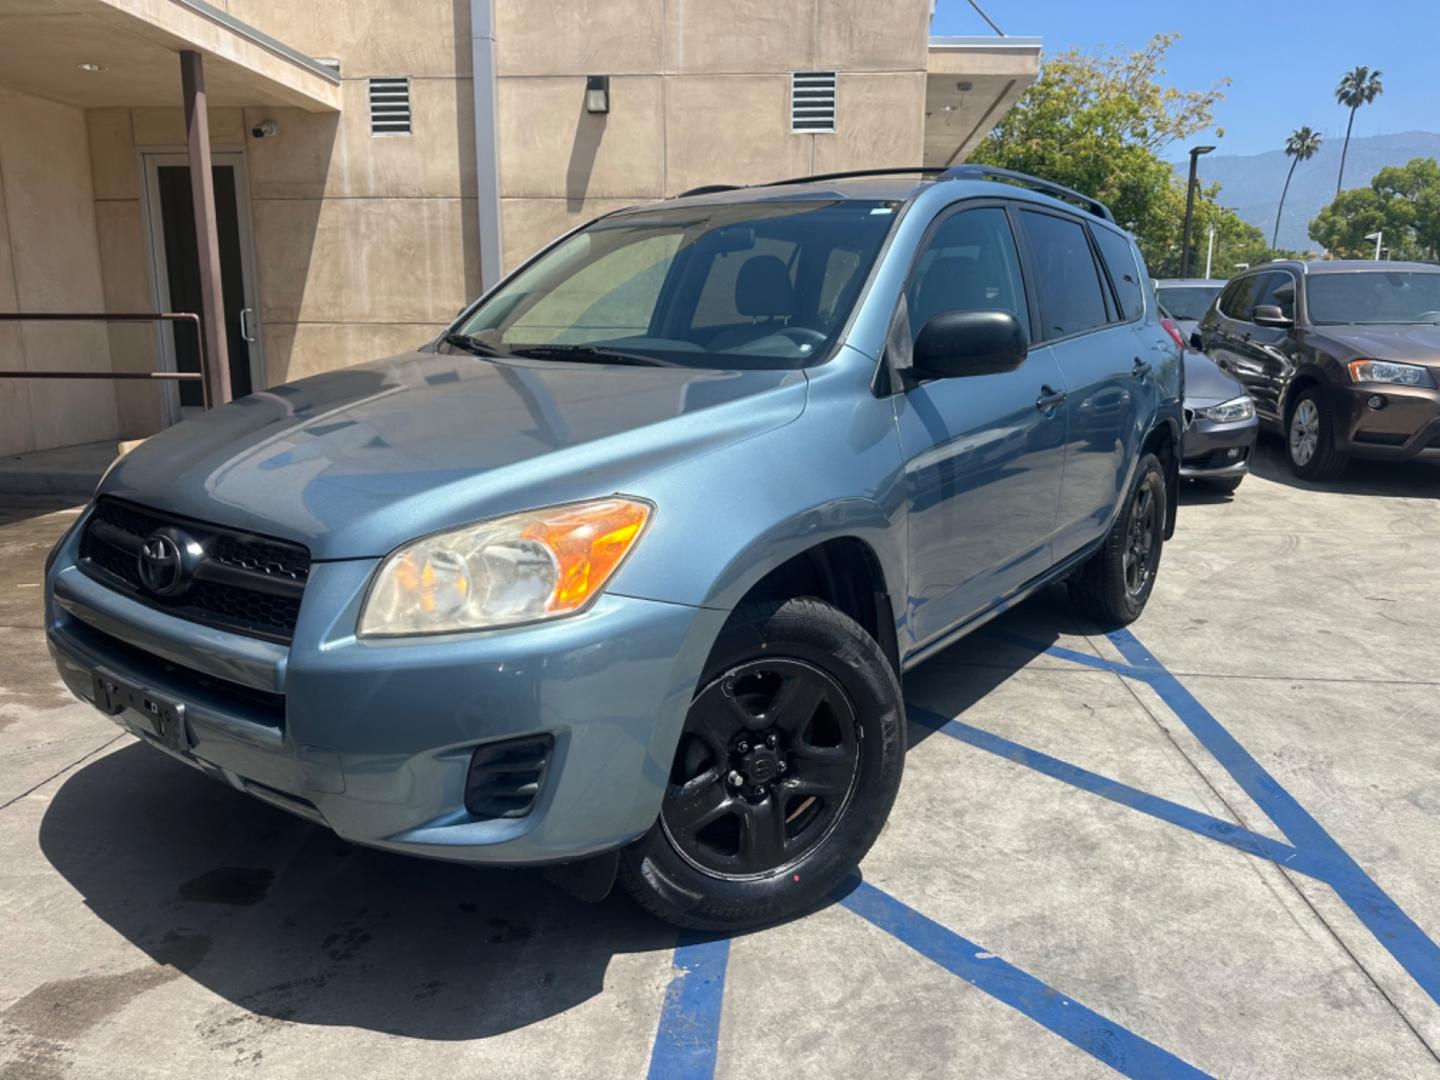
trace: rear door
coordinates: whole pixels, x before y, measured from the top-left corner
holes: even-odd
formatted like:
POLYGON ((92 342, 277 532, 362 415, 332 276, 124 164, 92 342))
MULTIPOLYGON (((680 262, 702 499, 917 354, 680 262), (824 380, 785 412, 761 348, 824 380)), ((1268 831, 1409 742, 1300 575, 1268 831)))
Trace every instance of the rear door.
MULTIPOLYGON (((1051 539, 1063 466, 1064 410, 1055 399, 1064 391, 1060 373, 1050 349, 1036 346, 1016 370, 1004 373, 925 381, 894 397, 909 506, 909 577, 907 591, 914 644, 921 645, 940 636, 1044 572, 1051 564, 1051 539)), ((947 310, 1003 310, 1016 314, 1027 329, 1031 327, 1030 307, 1009 212, 1004 205, 967 203, 937 221, 916 257, 905 299, 912 341, 930 317, 947 310)))
POLYGON ((1151 348, 1137 338, 1137 326, 1144 313, 1143 291, 1128 240, 1116 231, 1105 238, 1115 251, 1115 274, 1124 287, 1124 310, 1087 223, 1079 217, 1047 208, 1025 207, 1019 211, 1032 273, 1039 295, 1042 336, 1049 342, 1067 389, 1064 476, 1059 496, 1054 551, 1057 560, 1065 558, 1102 535, 1121 500, 1141 434, 1142 419, 1153 414, 1155 393, 1148 357, 1151 348), (1124 260, 1113 241, 1124 245, 1124 260))

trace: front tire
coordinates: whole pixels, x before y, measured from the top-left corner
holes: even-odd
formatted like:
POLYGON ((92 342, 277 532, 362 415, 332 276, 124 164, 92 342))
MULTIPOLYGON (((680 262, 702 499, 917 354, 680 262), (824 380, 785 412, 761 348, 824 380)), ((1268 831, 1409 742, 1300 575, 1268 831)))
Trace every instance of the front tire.
POLYGON ((659 819, 646 835, 621 852, 619 881, 642 906, 666 921, 701 930, 734 931, 771 924, 815 907, 854 869, 879 834, 898 792, 905 752, 902 696, 898 679, 877 643, 852 619, 818 599, 804 598, 748 604, 735 612, 721 632, 686 719, 659 819))
POLYGON ((1165 476, 1163 468, 1155 454, 1145 454, 1140 461, 1135 481, 1101 548, 1083 566, 1070 586, 1072 602, 1084 614, 1107 630, 1126 626, 1140 616, 1152 591, 1163 547, 1167 510, 1165 476))
POLYGON ((1287 457, 1292 473, 1298 478, 1313 481, 1325 481, 1339 476, 1347 464, 1347 455, 1336 449, 1334 435, 1334 417, 1321 391, 1313 385, 1302 392, 1291 410, 1285 436, 1287 457))

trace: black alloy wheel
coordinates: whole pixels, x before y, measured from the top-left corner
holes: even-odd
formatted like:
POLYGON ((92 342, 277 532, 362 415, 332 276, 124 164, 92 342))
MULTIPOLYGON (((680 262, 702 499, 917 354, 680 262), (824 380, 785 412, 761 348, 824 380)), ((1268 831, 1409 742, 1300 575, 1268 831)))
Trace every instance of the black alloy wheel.
POLYGON ((731 669, 705 687, 693 701, 661 811, 661 824, 675 847, 691 866, 714 876, 740 880, 762 876, 800 860, 827 837, 841 817, 854 788, 859 769, 859 743, 855 706, 837 681, 816 666, 800 659, 776 657, 750 661, 731 669))
POLYGON ((1158 540, 1164 528, 1164 508, 1153 487, 1144 484, 1137 492, 1129 507, 1126 544, 1122 557, 1123 572, 1126 589, 1130 596, 1137 597, 1144 593, 1158 567, 1160 547, 1158 540))

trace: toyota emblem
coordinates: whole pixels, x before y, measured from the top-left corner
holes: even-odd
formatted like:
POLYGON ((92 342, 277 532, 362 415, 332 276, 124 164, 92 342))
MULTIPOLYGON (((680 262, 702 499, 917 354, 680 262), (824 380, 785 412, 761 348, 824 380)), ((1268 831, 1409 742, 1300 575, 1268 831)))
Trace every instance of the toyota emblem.
POLYGON ((143 542, 138 555, 138 570, 141 581, 147 591, 157 596, 168 597, 177 595, 189 587, 191 571, 190 549, 199 547, 192 540, 172 528, 151 533, 143 542))

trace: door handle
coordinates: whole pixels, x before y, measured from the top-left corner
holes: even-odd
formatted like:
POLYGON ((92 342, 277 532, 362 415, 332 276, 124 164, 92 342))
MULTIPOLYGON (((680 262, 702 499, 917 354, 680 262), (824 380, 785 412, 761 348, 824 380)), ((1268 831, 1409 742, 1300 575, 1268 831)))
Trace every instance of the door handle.
POLYGON ((253 313, 253 309, 247 307, 241 309, 239 313, 239 322, 240 334, 243 340, 250 343, 256 342, 256 337, 253 335, 250 324, 250 317, 253 313))
POLYGON ((1057 407, 1065 402, 1067 397, 1067 393, 1054 391, 1048 384, 1041 387, 1042 393, 1035 403, 1036 407, 1039 411, 1048 415, 1057 407))
POLYGON ((1135 357, 1132 372, 1133 376, 1142 380, 1148 376, 1152 369, 1152 365, 1139 357, 1135 357))

